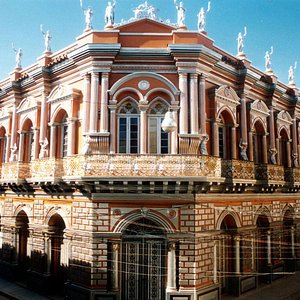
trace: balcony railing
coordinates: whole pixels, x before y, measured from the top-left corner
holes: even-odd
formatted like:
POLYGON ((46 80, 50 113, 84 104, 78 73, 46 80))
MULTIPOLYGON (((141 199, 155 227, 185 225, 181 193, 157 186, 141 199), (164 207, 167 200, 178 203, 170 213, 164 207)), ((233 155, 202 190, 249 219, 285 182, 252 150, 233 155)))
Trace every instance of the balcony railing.
POLYGON ((278 182, 282 182, 285 180, 284 175, 284 167, 279 165, 261 164, 256 164, 255 166, 256 178, 257 180, 270 181, 278 182))
POLYGON ((255 167, 253 162, 236 160, 223 160, 222 163, 222 176, 226 178, 226 179, 237 180, 255 180, 255 167))

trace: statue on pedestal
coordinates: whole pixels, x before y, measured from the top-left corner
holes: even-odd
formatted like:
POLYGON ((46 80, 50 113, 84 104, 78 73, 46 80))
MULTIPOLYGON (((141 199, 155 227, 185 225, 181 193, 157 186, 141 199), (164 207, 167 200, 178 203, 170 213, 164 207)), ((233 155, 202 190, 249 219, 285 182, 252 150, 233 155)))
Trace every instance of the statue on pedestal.
POLYGON ((266 71, 271 71, 271 57, 273 53, 273 46, 271 46, 271 51, 269 52, 270 51, 266 51, 265 56, 265 65, 266 71))
POLYGON ((174 3, 177 10, 177 25, 180 27, 184 27, 185 25, 185 18, 186 10, 183 5, 183 4, 182 0, 178 5, 176 0, 174 0, 174 3))
POLYGON ((12 48, 13 50, 16 54, 16 59, 15 57, 16 64, 15 68, 17 69, 22 68, 21 65, 21 61, 23 54, 22 50, 20 47, 17 51, 14 47, 13 42, 12 44, 12 48))
POLYGON ((105 20, 106 26, 110 26, 114 25, 114 8, 116 4, 116 1, 114 0, 113 3, 109 2, 108 3, 108 4, 105 11, 105 20))
POLYGON ((80 0, 80 5, 83 11, 85 16, 85 20, 86 26, 85 31, 91 30, 92 28, 92 23, 93 11, 91 7, 89 6, 86 10, 83 6, 82 0, 80 0))
POLYGON ((46 52, 51 52, 51 41, 52 37, 49 30, 48 29, 45 33, 43 30, 43 26, 41 23, 40 27, 41 33, 42 33, 44 37, 45 51, 46 52))
POLYGON ((289 85, 294 84, 295 84, 295 71, 297 67, 297 60, 294 65, 294 67, 291 65, 288 72, 288 83, 289 85))
POLYGON ((237 43, 238 55, 240 55, 244 53, 244 38, 246 37, 247 33, 247 27, 244 27, 244 34, 241 33, 243 32, 239 32, 237 40, 237 43))
POLYGON ((206 20, 206 16, 209 11, 210 11, 211 7, 211 3, 209 0, 208 5, 208 7, 206 11, 206 13, 203 7, 200 10, 197 16, 198 16, 198 31, 200 32, 204 32, 205 30, 206 20))

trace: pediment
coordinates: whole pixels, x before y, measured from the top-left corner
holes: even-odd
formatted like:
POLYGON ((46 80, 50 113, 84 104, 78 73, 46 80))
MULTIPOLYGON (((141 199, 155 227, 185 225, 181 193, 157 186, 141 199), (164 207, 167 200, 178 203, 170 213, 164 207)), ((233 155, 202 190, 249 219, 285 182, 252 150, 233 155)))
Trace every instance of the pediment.
POLYGON ((31 97, 28 97, 22 100, 17 109, 17 112, 25 111, 32 108, 37 108, 35 107, 39 106, 40 102, 35 99, 36 98, 29 96, 31 97))
POLYGON ((170 35, 173 30, 176 30, 176 27, 167 24, 159 21, 147 18, 143 18, 143 19, 134 20, 129 22, 125 24, 122 24, 115 28, 116 29, 120 30, 120 33, 159 33, 157 34, 166 33, 170 33, 170 35))
POLYGON ((59 85, 53 89, 48 97, 48 98, 50 102, 52 101, 66 99, 77 99, 80 95, 80 91, 71 87, 71 86, 63 84, 61 84, 59 85))

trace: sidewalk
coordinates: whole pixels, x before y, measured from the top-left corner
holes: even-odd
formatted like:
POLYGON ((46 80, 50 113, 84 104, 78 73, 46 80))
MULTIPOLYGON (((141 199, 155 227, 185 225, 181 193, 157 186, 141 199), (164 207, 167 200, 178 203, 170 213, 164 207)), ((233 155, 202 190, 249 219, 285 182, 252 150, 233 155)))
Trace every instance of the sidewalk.
POLYGON ((238 297, 224 295, 221 299, 224 300, 300 300, 300 272, 296 272, 296 273, 292 275, 288 275, 282 278, 278 279, 271 284, 259 284, 258 288, 250 291, 238 297))
POLYGON ((0 278, 0 295, 8 296, 7 297, 7 298, 15 300, 47 300, 51 299, 54 300, 60 300, 64 298, 62 297, 58 298, 56 297, 46 297, 34 292, 19 285, 13 282, 8 281, 4 279, 0 278))

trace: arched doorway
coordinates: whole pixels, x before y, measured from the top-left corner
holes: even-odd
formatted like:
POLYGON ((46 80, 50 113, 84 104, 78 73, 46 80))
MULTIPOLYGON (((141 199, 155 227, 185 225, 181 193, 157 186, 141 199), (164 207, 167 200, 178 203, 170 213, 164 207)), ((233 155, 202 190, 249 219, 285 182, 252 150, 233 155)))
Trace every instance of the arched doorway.
POLYGON ((263 214, 260 214, 257 219, 256 226, 257 224, 257 254, 256 259, 257 265, 257 269, 259 273, 259 279, 262 281, 266 281, 270 283, 271 279, 269 279, 270 275, 268 271, 269 270, 268 265, 272 264, 270 263, 271 257, 270 259, 271 251, 271 239, 270 224, 267 216, 263 214))
POLYGON ((295 253, 295 228, 293 214, 291 210, 287 210, 284 215, 283 222, 283 233, 282 237, 283 243, 282 256, 284 260, 285 264, 286 270, 290 272, 295 272, 296 268, 295 253))
POLYGON ((62 254, 61 256, 62 246, 64 238, 65 222, 59 214, 54 214, 50 219, 48 224, 49 228, 50 240, 51 245, 48 255, 51 258, 47 260, 50 262, 50 272, 52 276, 54 285, 58 291, 63 291, 64 284, 66 280, 66 271, 61 263, 62 254))
POLYGON ((21 272, 25 272, 28 266, 28 260, 27 256, 28 256, 32 253, 27 253, 27 246, 29 234, 28 225, 29 222, 27 214, 22 210, 23 211, 19 212, 16 218, 17 239, 18 241, 16 246, 17 260, 18 265, 21 272))
POLYGON ((218 276, 221 283, 222 293, 231 293, 230 284, 231 283, 230 278, 234 276, 236 271, 235 268, 235 251, 236 251, 234 243, 234 239, 237 233, 237 226, 235 220, 232 215, 227 214, 224 218, 222 222, 220 227, 221 233, 220 237, 217 257, 218 261, 218 276))
POLYGON ((134 300, 145 300, 143 299, 160 300, 165 299, 166 281, 166 259, 167 253, 166 236, 164 231, 159 224, 148 219, 141 218, 128 226, 122 235, 122 255, 121 272, 122 276, 121 285, 121 299, 125 300, 129 299, 134 300))

